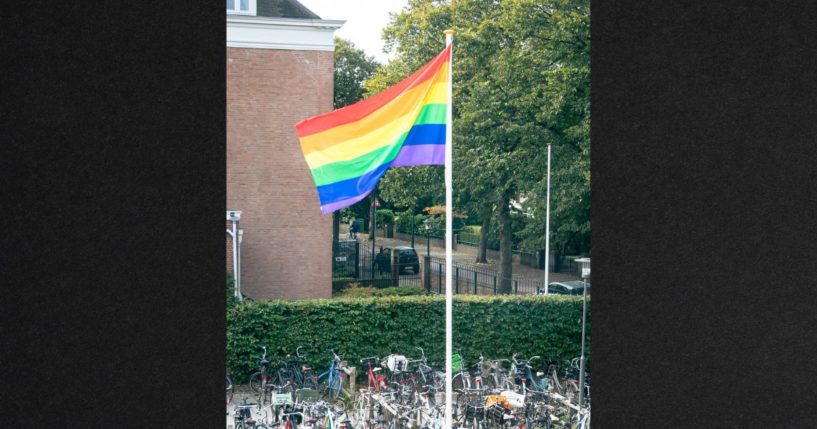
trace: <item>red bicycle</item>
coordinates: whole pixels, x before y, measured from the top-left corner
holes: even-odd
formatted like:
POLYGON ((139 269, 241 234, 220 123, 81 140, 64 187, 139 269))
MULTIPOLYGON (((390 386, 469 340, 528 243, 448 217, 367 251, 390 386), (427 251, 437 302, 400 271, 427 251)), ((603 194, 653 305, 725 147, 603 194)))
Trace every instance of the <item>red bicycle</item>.
POLYGON ((386 381, 386 377, 382 373, 376 374, 374 373, 382 370, 378 365, 380 361, 378 357, 368 357, 360 360, 361 365, 367 367, 368 387, 379 393, 381 389, 385 389, 389 386, 386 381))

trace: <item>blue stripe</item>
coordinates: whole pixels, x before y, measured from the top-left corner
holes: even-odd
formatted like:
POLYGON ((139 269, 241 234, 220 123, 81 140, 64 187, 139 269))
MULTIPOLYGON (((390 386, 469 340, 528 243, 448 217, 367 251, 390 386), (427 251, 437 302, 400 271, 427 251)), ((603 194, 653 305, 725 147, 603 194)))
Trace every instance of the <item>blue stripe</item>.
POLYGON ((421 125, 415 125, 411 128, 407 137, 404 143, 404 146, 413 145, 445 144, 446 130, 446 124, 423 124, 421 125))
MULTIPOLYGON (((391 166, 392 162, 387 162, 365 173, 361 176, 317 187, 319 197, 321 205, 326 205, 335 202, 367 194, 373 190, 387 169, 391 166)), ((424 124, 413 126, 410 130, 403 145, 427 145, 434 144, 445 145, 446 124, 424 124)))
POLYGON ((334 202, 354 197, 371 192, 375 187, 381 177, 390 166, 391 161, 378 167, 358 177, 326 185, 318 186, 317 189, 321 205, 325 205, 334 202))

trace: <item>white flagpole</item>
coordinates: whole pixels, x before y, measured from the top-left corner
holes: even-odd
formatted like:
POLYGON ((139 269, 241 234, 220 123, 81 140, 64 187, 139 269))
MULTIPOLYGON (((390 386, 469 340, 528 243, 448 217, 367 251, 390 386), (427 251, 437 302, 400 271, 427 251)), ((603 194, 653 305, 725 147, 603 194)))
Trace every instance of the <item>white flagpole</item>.
POLYGON ((549 222, 550 206, 550 182, 551 160, 551 143, 548 142, 547 178, 547 191, 546 214, 546 235, 545 258, 545 286, 544 291, 546 296, 549 292, 549 238, 550 226, 549 222))
POLYGON ((446 428, 452 428, 452 390, 453 385, 452 378, 453 335, 452 318, 453 297, 452 292, 452 264, 453 212, 452 197, 453 178, 452 171, 453 144, 452 133, 452 104, 453 100, 452 81, 453 69, 452 65, 453 53, 453 30, 449 29, 444 32, 446 36, 446 46, 451 47, 449 59, 448 99, 446 118, 445 167, 446 209, 446 267, 445 271, 446 281, 446 301, 445 305, 446 321, 446 349, 445 362, 446 380, 445 403, 445 416, 446 428))

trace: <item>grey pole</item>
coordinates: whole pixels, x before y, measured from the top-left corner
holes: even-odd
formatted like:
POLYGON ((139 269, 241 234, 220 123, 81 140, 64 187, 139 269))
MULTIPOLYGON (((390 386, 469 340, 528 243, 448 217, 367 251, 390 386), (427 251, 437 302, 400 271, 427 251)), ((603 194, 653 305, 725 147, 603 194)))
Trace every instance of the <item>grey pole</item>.
POLYGON ((237 259, 236 270, 236 284, 240 302, 243 302, 243 296, 241 292, 241 267, 240 263, 241 259, 241 244, 243 240, 243 228, 238 228, 237 233, 238 240, 237 249, 238 254, 236 258, 237 259))
POLYGON ((551 156, 551 143, 548 142, 547 180, 547 190, 546 213, 546 235, 545 258, 545 263, 544 292, 546 296, 549 292, 549 243, 550 227, 549 223, 550 215, 550 178, 551 156))
POLYGON ((578 405, 580 410, 579 414, 579 418, 581 418, 581 411, 583 408, 584 390, 585 346, 586 318, 587 294, 587 287, 586 276, 583 279, 584 286, 583 295, 583 305, 582 328, 581 356, 580 361, 579 388, 579 398, 578 405))
POLYGON ((238 242, 237 223, 234 219, 232 222, 232 239, 233 261, 234 287, 235 291, 235 295, 241 302, 241 296, 239 287, 238 272, 238 242))

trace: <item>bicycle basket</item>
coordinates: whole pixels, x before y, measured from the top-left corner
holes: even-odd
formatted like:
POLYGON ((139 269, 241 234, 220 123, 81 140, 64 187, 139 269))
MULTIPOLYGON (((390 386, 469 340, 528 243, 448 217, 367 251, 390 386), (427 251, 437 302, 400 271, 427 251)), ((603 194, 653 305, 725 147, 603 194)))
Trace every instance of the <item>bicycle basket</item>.
POLYGON ((401 355, 390 355, 387 360, 387 366, 391 372, 402 372, 407 368, 408 362, 406 357, 401 355))
POLYGON ((502 406, 507 409, 510 409, 511 406, 509 401, 506 397, 499 395, 488 395, 486 401, 486 407, 490 408, 494 405, 498 404, 502 406))
POLYGON ((483 420, 484 418, 485 410, 485 406, 479 406, 467 404, 465 408, 465 419, 470 420, 474 419, 477 420, 483 420))
POLYGON ((251 412, 250 408, 246 407, 241 407, 243 408, 237 408, 235 412, 236 417, 240 419, 246 420, 251 418, 251 412))
POLYGON ((365 358, 360 361, 363 368, 368 368, 369 364, 373 367, 377 367, 378 363, 377 359, 373 357, 368 357, 370 358, 365 358))
POLYGON ((498 404, 494 404, 486 409, 486 419, 492 422, 496 425, 501 425, 504 421, 504 417, 507 411, 502 405, 498 404))
POLYGON ((301 403, 306 402, 317 402, 321 396, 320 392, 315 389, 305 388, 304 389, 300 389, 296 391, 296 398, 297 402, 301 403))
POLYGON ((524 406, 525 396, 511 391, 502 391, 501 396, 505 397, 512 407, 520 408, 524 406))
POLYGON ((271 400, 272 404, 277 406, 284 405, 289 405, 293 403, 291 393, 273 393, 271 400))
POLYGON ((462 368, 462 359, 460 355, 456 353, 452 355, 452 371, 455 372, 459 372, 462 368))

